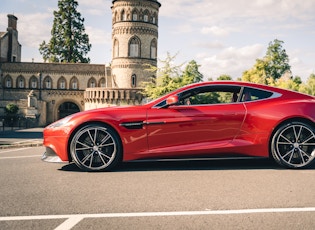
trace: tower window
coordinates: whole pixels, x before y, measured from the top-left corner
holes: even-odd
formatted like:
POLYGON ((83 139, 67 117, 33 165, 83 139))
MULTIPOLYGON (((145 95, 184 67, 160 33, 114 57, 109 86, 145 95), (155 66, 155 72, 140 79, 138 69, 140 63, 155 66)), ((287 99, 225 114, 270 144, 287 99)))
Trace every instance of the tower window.
POLYGON ((151 41, 150 54, 151 59, 156 59, 157 57, 157 43, 155 39, 154 39, 151 41))
POLYGON ((119 57, 119 44, 117 39, 115 39, 114 44, 114 52, 113 56, 115 57, 119 57))
POLYGON ((146 11, 145 9, 143 18, 144 22, 148 22, 149 20, 149 13, 147 9, 146 11))
POLYGON ((134 87, 132 88, 136 87, 136 83, 137 83, 136 79, 136 75, 134 73, 131 78, 131 87, 134 87))
POLYGON ((152 18, 152 22, 153 24, 157 24, 157 15, 158 14, 154 13, 152 18))
POLYGON ((135 11, 133 11, 132 16, 132 20, 134 21, 138 21, 138 13, 135 9, 135 11))
POLYGON ((122 21, 126 21, 127 19, 125 11, 123 10, 121 13, 121 19, 122 21))
POLYGON ((137 37, 133 37, 130 41, 129 46, 129 56, 132 57, 139 57, 140 55, 140 42, 138 38, 137 37))

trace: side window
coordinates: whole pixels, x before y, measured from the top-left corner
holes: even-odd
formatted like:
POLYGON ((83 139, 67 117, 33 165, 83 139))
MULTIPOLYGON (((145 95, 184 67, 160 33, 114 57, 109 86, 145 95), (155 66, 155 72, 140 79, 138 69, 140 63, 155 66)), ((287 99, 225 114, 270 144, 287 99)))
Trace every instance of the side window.
POLYGON ((253 101, 263 99, 265 99, 270 97, 274 94, 271 92, 262 90, 251 88, 244 88, 244 90, 242 94, 241 101, 244 102, 249 101, 253 101))
POLYGON ((180 104, 183 105, 202 105, 231 103, 235 103, 238 102, 238 99, 240 92, 241 87, 237 86, 232 86, 221 85, 217 86, 209 86, 197 88, 183 92, 180 96, 180 104))

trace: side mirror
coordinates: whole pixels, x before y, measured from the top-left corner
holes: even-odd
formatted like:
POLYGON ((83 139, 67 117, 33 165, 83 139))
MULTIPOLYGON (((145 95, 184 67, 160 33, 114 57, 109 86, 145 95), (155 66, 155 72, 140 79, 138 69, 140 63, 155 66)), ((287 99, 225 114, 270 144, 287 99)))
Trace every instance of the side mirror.
POLYGON ((176 95, 171 95, 173 96, 169 96, 166 100, 166 105, 169 106, 173 105, 178 104, 179 100, 178 96, 176 95))

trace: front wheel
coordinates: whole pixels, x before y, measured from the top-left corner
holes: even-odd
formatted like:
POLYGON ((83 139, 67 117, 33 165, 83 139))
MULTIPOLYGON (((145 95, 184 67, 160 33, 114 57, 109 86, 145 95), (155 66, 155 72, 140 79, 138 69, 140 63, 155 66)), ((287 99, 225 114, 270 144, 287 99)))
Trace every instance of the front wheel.
POLYGON ((306 123, 302 122, 290 122, 278 128, 274 134, 272 139, 271 146, 271 152, 274 159, 277 163, 288 168, 305 168, 310 166, 314 162, 315 156, 315 128, 306 123))
POLYGON ((116 133, 112 128, 98 124, 90 124, 83 127, 76 131, 71 141, 70 146, 70 153, 72 158, 77 166, 82 169, 86 171, 105 171, 112 169, 121 159, 122 154, 122 150, 118 135, 116 133))

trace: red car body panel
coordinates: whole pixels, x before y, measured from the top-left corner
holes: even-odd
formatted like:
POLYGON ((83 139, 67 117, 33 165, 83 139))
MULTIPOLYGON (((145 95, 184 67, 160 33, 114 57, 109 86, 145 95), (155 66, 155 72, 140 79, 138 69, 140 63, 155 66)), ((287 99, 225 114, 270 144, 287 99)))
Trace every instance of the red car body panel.
POLYGON ((290 119, 302 119, 314 124, 315 114, 315 101, 314 97, 290 91, 272 87, 242 82, 226 81, 222 82, 205 82, 187 86, 159 99, 142 106, 114 107, 86 111, 71 115, 67 122, 59 126, 58 121, 44 129, 44 145, 50 148, 64 161, 70 161, 68 147, 74 132, 84 124, 97 122, 109 125, 117 132, 121 140, 123 152, 123 161, 127 161, 139 159, 186 157, 216 155, 222 155, 230 153, 261 157, 268 157, 271 136, 277 126, 290 119), (167 108, 159 108, 155 106, 171 95, 175 95, 196 87, 210 86, 212 85, 235 86, 255 88, 276 93, 277 97, 254 101, 194 106, 189 105, 171 106, 167 108))

